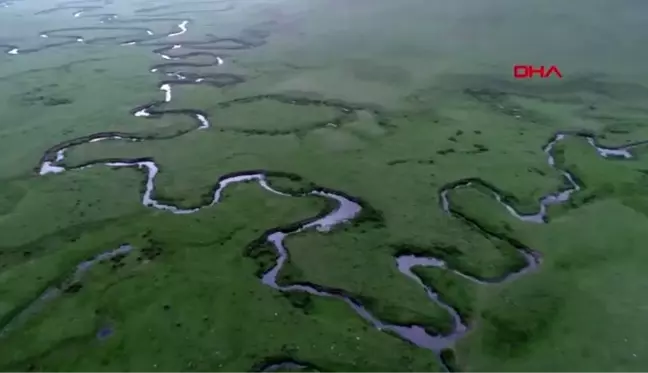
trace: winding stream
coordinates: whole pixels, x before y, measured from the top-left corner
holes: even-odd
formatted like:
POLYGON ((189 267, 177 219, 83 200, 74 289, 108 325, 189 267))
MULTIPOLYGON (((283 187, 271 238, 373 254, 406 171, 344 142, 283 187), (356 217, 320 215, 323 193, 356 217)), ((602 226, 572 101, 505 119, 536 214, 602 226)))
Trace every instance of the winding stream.
MULTIPOLYGON (((138 168, 145 174, 145 189, 141 198, 142 205, 176 214, 192 214, 221 202, 223 189, 238 183, 256 183, 267 191, 288 198, 314 197, 328 199, 336 204, 334 209, 290 228, 274 228, 262 238, 274 247, 277 257, 274 266, 262 275, 262 283, 280 292, 304 292, 317 296, 340 299, 361 317, 377 329, 394 333, 413 344, 432 351, 439 356, 443 350, 450 348, 469 331, 469 327, 454 307, 441 299, 438 293, 412 272, 413 267, 434 267, 452 271, 469 280, 485 286, 513 280, 536 269, 541 262, 531 248, 518 248, 520 254, 525 260, 525 266, 501 278, 489 280, 475 278, 449 267, 447 263, 438 258, 403 255, 395 258, 394 264, 402 274, 419 284, 430 300, 446 310, 452 317, 454 326, 448 335, 432 335, 419 325, 394 325, 381 320, 364 307, 360 302, 339 289, 325 289, 319 286, 298 284, 282 285, 277 283, 277 277, 288 260, 290 252, 284 243, 287 237, 311 230, 325 232, 359 217, 363 209, 363 203, 341 192, 319 187, 303 194, 291 194, 275 190, 268 181, 271 172, 254 170, 224 175, 216 183, 211 201, 199 207, 187 209, 158 201, 155 197, 155 180, 160 169, 153 158, 96 160, 76 167, 65 167, 63 163, 67 149, 83 144, 105 141, 142 141, 173 138, 194 130, 205 130, 211 127, 207 113, 193 109, 163 110, 164 106, 173 100, 173 86, 179 84, 208 84, 218 88, 234 85, 246 81, 244 76, 214 73, 202 75, 191 71, 192 67, 216 67, 222 65, 225 57, 217 53, 224 50, 244 50, 265 44, 265 36, 257 32, 249 32, 245 38, 222 38, 210 37, 201 41, 179 41, 178 37, 188 32, 192 24, 192 18, 161 18, 157 11, 169 8, 165 5, 135 11, 149 18, 122 19, 115 14, 88 15, 103 6, 86 5, 102 1, 71 1, 38 13, 43 14, 66 9, 73 11, 72 18, 97 17, 102 25, 111 24, 118 27, 107 26, 68 28, 41 32, 40 37, 47 40, 56 39, 62 40, 28 49, 15 45, 0 45, 8 55, 20 55, 80 42, 85 44, 112 43, 120 45, 154 47, 153 52, 166 61, 152 66, 149 71, 162 75, 164 79, 158 87, 164 98, 133 108, 131 115, 155 119, 167 114, 186 115, 196 120, 196 128, 172 136, 156 137, 125 133, 102 132, 63 142, 45 152, 35 171, 42 176, 98 166, 114 168, 138 168), (148 28, 123 26, 130 23, 157 22, 163 21, 175 22, 172 31, 158 36, 148 28), (86 38, 76 33, 84 30, 117 30, 124 33, 118 36, 86 38), (184 61, 194 57, 209 57, 212 61, 197 63, 184 61)), ((440 207, 451 216, 458 217, 452 210, 449 194, 452 190, 480 186, 489 190, 493 197, 513 216, 522 221, 539 224, 547 223, 547 207, 568 201, 571 195, 581 189, 573 175, 556 164, 553 153, 555 145, 569 136, 583 136, 601 157, 632 158, 631 148, 646 142, 638 143, 619 148, 608 148, 598 145, 592 136, 576 133, 557 133, 544 148, 548 164, 563 175, 568 187, 540 198, 538 211, 534 214, 520 214, 500 192, 476 179, 456 181, 439 191, 440 207)), ((74 276, 80 275, 93 264, 129 250, 130 246, 124 247, 101 255, 78 266, 74 276)), ((33 312, 45 302, 56 298, 56 291, 49 289, 14 320, 18 320, 33 312)), ((341 104, 323 103, 352 112, 353 107, 341 104)), ((232 9, 228 2, 223 8, 213 12, 221 12, 232 9)), ((3 327, 2 334, 13 325, 13 321, 3 327)), ((251 99, 240 99, 246 103, 251 99)))
POLYGON ((33 315, 41 310, 46 304, 51 302, 60 297, 65 290, 66 285, 75 284, 80 284, 85 273, 97 264, 108 261, 117 257, 126 255, 132 251, 132 245, 124 244, 113 250, 107 251, 87 260, 83 261, 77 265, 75 271, 61 283, 54 286, 49 286, 38 298, 33 301, 0 329, 0 337, 2 337, 33 315))

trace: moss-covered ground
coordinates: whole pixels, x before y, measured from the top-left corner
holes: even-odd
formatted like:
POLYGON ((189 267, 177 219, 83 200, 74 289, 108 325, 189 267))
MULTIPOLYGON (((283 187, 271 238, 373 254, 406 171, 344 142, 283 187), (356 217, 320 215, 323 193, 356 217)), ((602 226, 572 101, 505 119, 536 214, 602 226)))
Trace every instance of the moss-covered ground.
MULTIPOLYGON (((226 188, 222 202, 191 215, 176 215, 141 205, 143 171, 99 166, 40 176, 36 171, 42 156, 54 145, 100 132, 130 132, 149 140, 88 142, 66 149, 64 165, 69 168, 102 159, 151 157, 161 169, 155 181, 156 199, 181 206, 200 206, 223 174, 248 170, 270 170, 299 175, 302 179, 273 176, 268 179, 276 189, 294 194, 310 190, 313 185, 331 188, 363 200, 368 216, 325 233, 308 231, 285 240, 291 258, 278 277, 281 283, 309 283, 353 293, 381 320, 444 333, 451 330, 450 315, 429 300, 420 285, 398 272, 394 256, 405 253, 443 258, 451 268, 478 278, 496 278, 519 268, 523 262, 510 242, 519 242, 541 254, 540 269, 505 284, 480 285, 443 268, 415 268, 416 273, 467 320, 471 331, 455 345, 452 364, 457 370, 528 371, 644 370, 648 363, 644 296, 648 205, 646 198, 647 147, 632 148, 633 160, 602 159, 584 138, 569 137, 555 146, 556 163, 574 174, 583 187, 567 204, 549 207, 548 224, 524 223, 514 218, 482 188, 464 188, 448 193, 453 209, 495 235, 488 235, 440 209, 439 190, 460 179, 477 178, 503 191, 518 211, 535 212, 540 198, 565 186, 563 176, 548 164, 543 148, 558 130, 587 130, 608 147, 648 139, 648 82, 644 2, 533 1, 327 0, 246 0, 224 4, 220 2, 72 2, 57 4, 23 0, 0 9, 0 52, 7 52, 5 45, 37 49, 61 39, 39 37, 39 33, 60 28, 99 26, 99 14, 116 13, 125 21, 115 26, 146 27, 157 35, 177 31, 178 19, 190 19, 187 33, 174 38, 178 44, 228 37, 264 42, 242 50, 211 50, 225 61, 221 66, 186 67, 196 74, 234 73, 245 81, 219 88, 212 85, 173 85, 173 98, 163 109, 195 109, 207 114, 212 127, 200 131, 190 116, 168 114, 158 118, 133 117, 132 109, 165 97, 150 66, 164 62, 151 45, 120 46, 129 36, 120 31, 90 29, 73 32, 86 38, 115 37, 104 42, 76 43, 18 55, 0 54, 0 304, 0 370, 145 371, 246 371, 274 361, 304 362, 308 369, 343 371, 435 371, 442 368, 435 354, 373 328, 341 300, 280 292, 262 284, 258 276, 276 260, 270 246, 252 255, 246 249, 266 231, 318 215, 328 205, 317 197, 291 198, 270 193, 253 183, 226 188), (76 286, 63 286, 78 264, 127 242, 135 249, 119 260, 96 263, 76 286), (513 64, 558 65, 565 78, 527 81, 511 80, 513 64), (52 286, 69 290, 50 300, 39 299, 52 286), (79 4, 101 6, 75 17, 79 4), (56 11, 34 14, 50 7, 67 7, 56 11)), ((192 62, 211 60, 198 55, 192 62)))

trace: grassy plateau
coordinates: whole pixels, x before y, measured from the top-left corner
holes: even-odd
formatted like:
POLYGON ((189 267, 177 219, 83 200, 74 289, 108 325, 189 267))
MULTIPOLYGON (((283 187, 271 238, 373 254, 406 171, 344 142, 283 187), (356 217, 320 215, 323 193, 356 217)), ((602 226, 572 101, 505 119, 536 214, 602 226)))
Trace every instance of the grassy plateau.
POLYGON ((648 2, 637 0, 482 0, 142 0, 0 1, 0 367, 2 371, 639 371, 648 366, 648 300, 648 250, 648 119, 648 2), (339 207, 332 195, 358 204, 362 210, 325 230, 306 226, 339 207), (558 65, 564 78, 514 80, 512 65, 558 65), (418 335, 443 340, 439 349, 375 324, 363 312, 387 326, 416 327, 418 335), (398 261, 409 254, 438 264, 416 265, 408 277, 398 261), (265 174, 264 181, 225 183, 240 174, 265 174), (283 255, 269 237, 276 232, 286 233, 283 255), (275 286, 268 286, 266 275, 280 262, 275 286), (328 296, 289 289, 295 284, 325 292, 328 296))

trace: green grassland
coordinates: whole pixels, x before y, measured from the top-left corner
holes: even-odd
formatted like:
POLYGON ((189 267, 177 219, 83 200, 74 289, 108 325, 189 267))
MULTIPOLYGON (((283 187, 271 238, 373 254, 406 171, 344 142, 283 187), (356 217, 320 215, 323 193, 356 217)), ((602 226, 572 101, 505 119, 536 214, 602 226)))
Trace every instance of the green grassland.
MULTIPOLYGON (((504 284, 479 285, 444 268, 415 268, 415 273, 466 319, 471 331, 453 349, 451 366, 462 371, 527 371, 642 370, 648 362, 645 352, 645 242, 648 208, 645 192, 648 146, 633 148, 633 160, 603 159, 583 138, 569 137, 555 146, 556 163, 573 173, 583 187, 568 203, 550 207, 548 224, 524 223, 513 217, 482 188, 465 188, 448 193, 454 211, 480 225, 476 228, 440 209, 439 190, 458 180, 476 178, 499 189, 519 212, 536 212, 540 197, 566 186, 561 173, 549 166, 543 148, 557 131, 591 131, 602 145, 613 146, 648 139, 648 77, 644 2, 630 0, 619 2, 489 0, 485 1, 375 0, 244 0, 226 12, 210 12, 223 4, 176 4, 164 11, 193 20, 176 42, 257 34, 266 35, 265 44, 250 49, 221 51, 223 66, 191 68, 191 72, 239 74, 246 81, 222 88, 206 85, 173 85, 173 98, 163 109, 195 109, 207 113, 212 127, 195 131, 196 121, 187 116, 133 117, 133 108, 165 97, 150 66, 164 62, 146 46, 122 46, 118 43, 74 44, 19 56, 0 55, 0 327, 0 370, 147 371, 247 371, 281 359, 307 363, 313 369, 332 371, 436 371, 443 368, 434 354, 374 328, 341 300, 277 291, 260 283, 260 276, 277 257, 269 244, 252 254, 246 249, 266 231, 318 215, 328 204, 318 197, 293 198, 271 194, 254 183, 227 187, 222 202, 190 215, 176 215, 141 205, 145 172, 132 168, 112 169, 101 165, 41 176, 35 171, 44 152, 62 142, 100 132, 127 132, 151 139, 140 142, 114 140, 79 144, 66 150, 64 165, 70 168, 100 159, 153 158, 161 170, 155 180, 155 199, 183 207, 204 205, 221 175, 248 170, 270 170, 300 175, 304 180, 269 177, 274 188, 292 193, 321 185, 361 199, 374 218, 351 222, 326 233, 308 231, 285 240, 291 257, 277 279, 281 284, 310 283, 351 293, 381 320, 402 325, 419 324, 431 332, 451 332, 451 316, 428 298, 421 287, 398 271, 395 256, 407 253, 442 258, 450 268, 480 279, 494 279, 524 265, 511 240, 541 253, 540 269, 504 284), (135 248, 121 260, 96 264, 73 289, 47 302, 38 299, 48 288, 65 287, 77 264, 126 243, 135 248), (564 80, 510 80, 512 64, 559 65, 564 80), (106 339, 96 336, 103 327, 113 331, 106 339)), ((52 4, 27 0, 0 10, 0 24, 12 26, 1 42, 32 47, 50 42, 37 34, 46 29, 96 26, 98 17, 73 18, 74 8, 34 16, 52 4)), ((162 3, 116 1, 95 12, 143 18, 133 11, 162 3)), ((168 33, 178 22, 132 22, 158 33, 168 33)), ((87 38, 113 35, 97 30, 81 32, 87 38)))

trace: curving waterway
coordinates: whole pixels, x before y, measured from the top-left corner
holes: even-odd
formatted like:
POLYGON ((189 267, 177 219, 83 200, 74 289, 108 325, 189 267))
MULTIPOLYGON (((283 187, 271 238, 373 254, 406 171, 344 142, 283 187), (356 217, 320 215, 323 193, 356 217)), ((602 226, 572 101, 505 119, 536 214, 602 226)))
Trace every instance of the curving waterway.
POLYGON ((73 273, 58 285, 48 287, 38 298, 33 301, 0 329, 0 337, 5 335, 29 317, 38 312, 48 303, 58 298, 64 291, 69 290, 75 286, 80 284, 85 273, 97 264, 105 262, 126 255, 132 251, 133 247, 128 244, 124 244, 115 249, 101 253, 90 259, 83 261, 77 265, 73 273))
MULTIPOLYGON (((289 198, 314 197, 330 200, 335 208, 305 221, 267 231, 261 239, 274 247, 277 257, 273 266, 261 276, 262 283, 280 292, 303 292, 318 296, 338 299, 348 304, 355 313, 379 330, 392 332, 415 345, 429 350, 440 356, 442 351, 451 347, 468 332, 469 327, 454 307, 444 301, 430 285, 424 283, 412 270, 416 267, 434 267, 451 271, 471 281, 485 286, 514 280, 536 269, 540 264, 539 256, 530 248, 516 246, 526 265, 498 279, 478 279, 451 267, 440 258, 404 255, 394 258, 394 265, 404 275, 421 286, 431 302, 436 303, 450 314, 454 324, 451 332, 444 335, 430 334, 422 325, 396 325, 379 319, 359 301, 340 289, 328 289, 315 285, 296 284, 282 285, 277 282, 277 277, 288 260, 289 251, 285 243, 287 237, 311 230, 324 232, 359 218, 367 205, 359 199, 338 191, 318 186, 306 193, 297 194, 282 192, 273 188, 268 178, 276 173, 260 170, 245 170, 220 177, 214 187, 211 201, 194 208, 184 208, 158 201, 155 196, 156 177, 160 168, 153 158, 129 159, 116 158, 91 161, 75 167, 64 166, 66 150, 82 144, 106 141, 135 141, 168 140, 191 131, 207 130, 211 127, 208 113, 194 109, 165 109, 165 105, 173 101, 173 87, 182 84, 206 84, 218 88, 239 84, 245 81, 245 76, 222 73, 201 74, 191 68, 216 67, 228 62, 222 52, 242 50, 258 47, 266 43, 267 33, 251 29, 236 37, 220 38, 209 35, 202 40, 184 40, 178 37, 190 31, 193 19, 185 15, 197 11, 172 11, 172 5, 162 5, 135 10, 136 18, 123 18, 117 14, 95 13, 110 2, 101 0, 72 0, 36 13, 41 14, 63 11, 71 12, 71 22, 76 18, 92 17, 98 20, 99 25, 95 27, 71 27, 40 32, 40 38, 55 41, 35 47, 23 47, 11 44, 0 45, 8 55, 18 58, 22 55, 71 44, 93 44, 110 43, 125 46, 146 47, 161 58, 161 62, 150 67, 150 72, 162 76, 158 88, 162 97, 132 109, 131 115, 154 120, 166 115, 183 115, 191 117, 196 123, 194 128, 168 136, 157 136, 118 132, 102 132, 68 140, 53 146, 45 152, 35 170, 40 176, 80 170, 90 167, 135 168, 143 171, 145 182, 141 202, 144 206, 177 214, 192 214, 221 203, 223 190, 229 186, 240 183, 255 183, 268 192, 289 198), (149 22, 168 22, 173 25, 167 33, 157 34, 146 27, 128 25, 133 24, 141 25, 149 22), (88 38, 83 35, 84 31, 117 31, 117 35, 88 38), (190 62, 198 56, 202 62, 190 62)), ((438 191, 440 206, 451 218, 464 218, 453 211, 449 195, 453 190, 474 187, 485 188, 511 215, 524 222, 542 224, 547 222, 547 210, 549 206, 566 202, 576 192, 582 188, 571 173, 558 165, 554 158, 554 146, 569 136, 583 137, 603 157, 632 158, 631 148, 647 142, 640 142, 617 148, 602 147, 590 134, 564 132, 555 134, 544 147, 548 164, 562 174, 568 187, 542 197, 535 214, 522 214, 513 207, 499 191, 478 179, 457 180, 438 191)), ((363 108, 339 101, 313 100, 276 95, 263 95, 234 100, 241 103, 264 99, 272 99, 295 105, 326 105, 347 113, 363 108)), ((55 298, 60 291, 56 289, 49 289, 30 306, 2 329, 2 335, 19 320, 31 314, 45 302, 55 298)), ((79 265, 74 276, 78 276, 93 264, 130 251, 130 246, 126 245, 79 265)), ((183 8, 200 5, 219 6, 209 12, 222 13, 234 8, 235 3, 200 1, 184 3, 183 8)), ((269 364, 264 370, 275 370, 290 362, 269 364)), ((0 6, 11 6, 11 2, 3 1, 0 6)))

